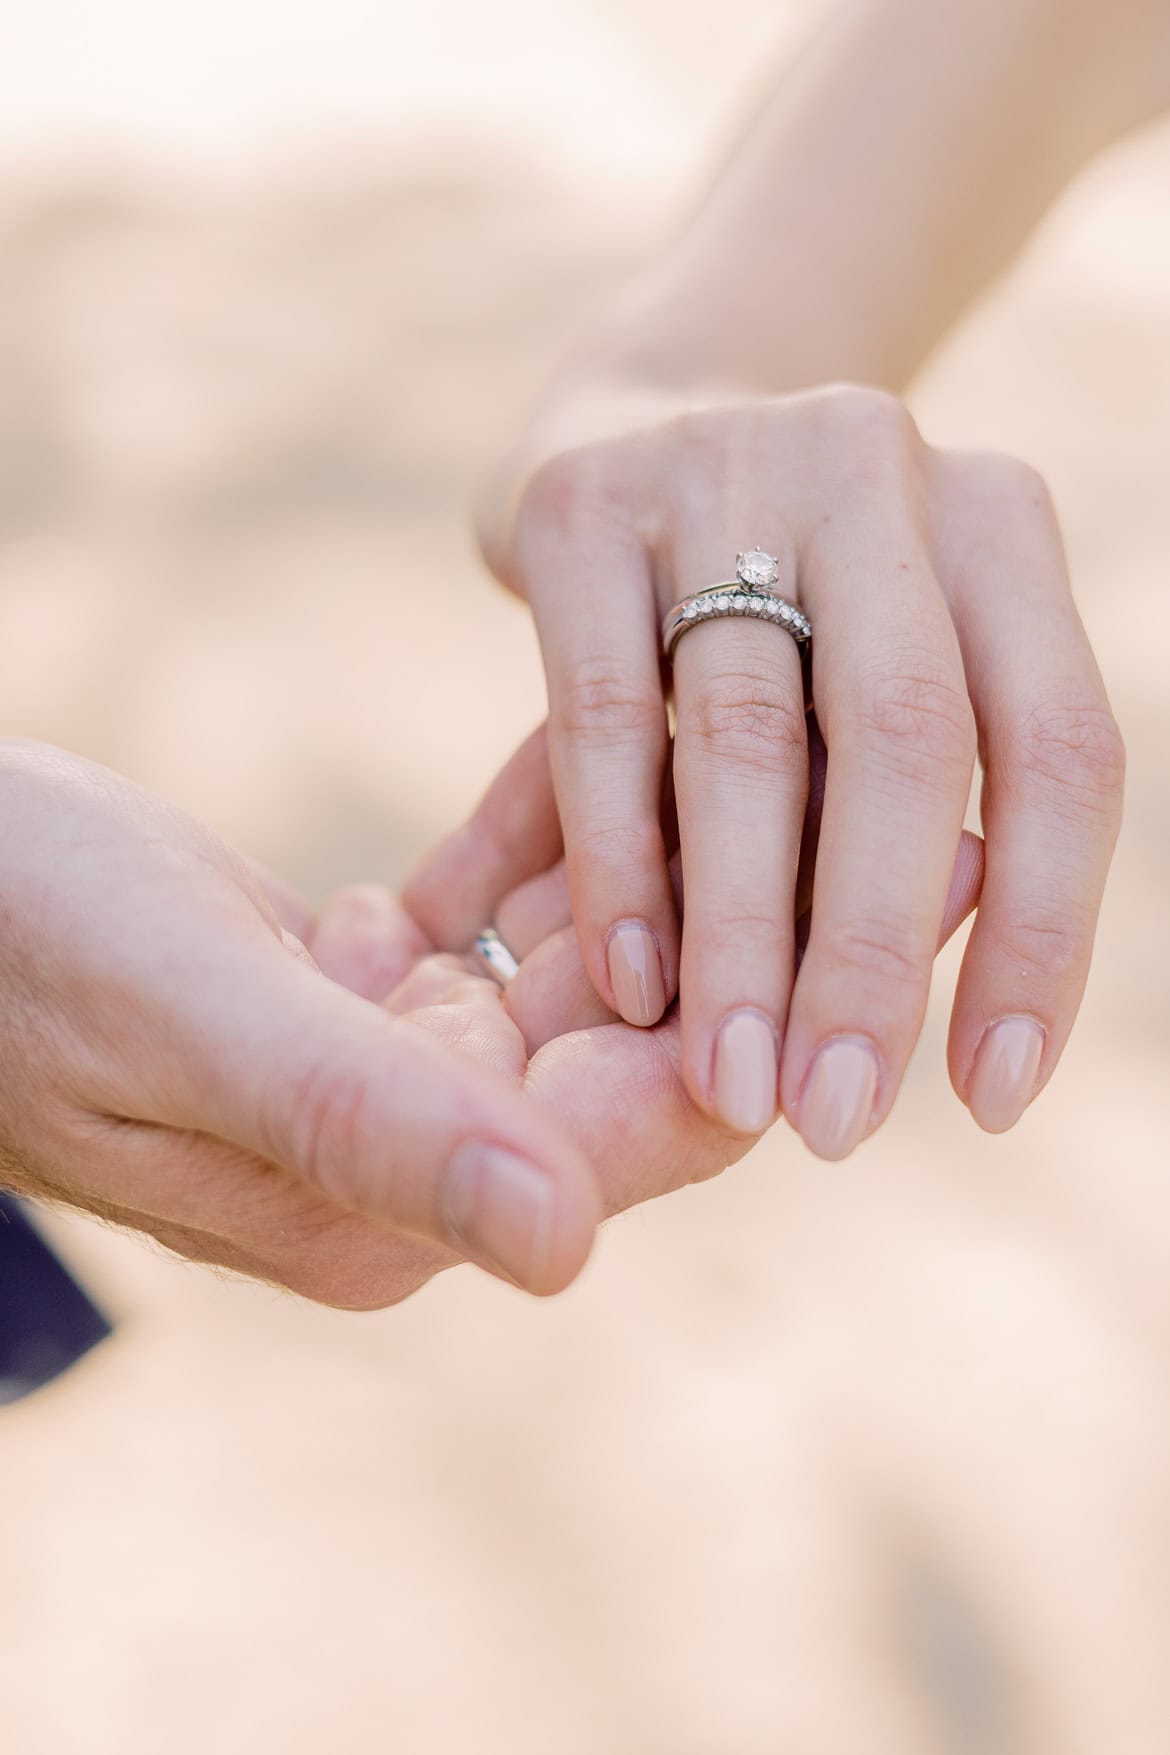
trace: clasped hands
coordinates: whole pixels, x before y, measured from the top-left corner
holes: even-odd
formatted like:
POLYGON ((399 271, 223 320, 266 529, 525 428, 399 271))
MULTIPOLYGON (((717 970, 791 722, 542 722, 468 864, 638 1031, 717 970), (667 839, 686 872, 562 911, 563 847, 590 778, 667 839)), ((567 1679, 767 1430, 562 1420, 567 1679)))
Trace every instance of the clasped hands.
POLYGON ((539 1294, 559 1291, 582 1267, 601 1216, 723 1169, 782 1111, 822 1157, 843 1157, 888 1115, 922 1019, 935 950, 983 894, 955 999, 951 1080, 985 1127, 1009 1127, 1053 1069, 1078 1005, 1120 810, 1122 750, 1066 579, 1058 532, 1042 484, 1017 463, 932 450, 892 397, 849 388, 627 420, 628 396, 573 412, 533 428, 487 498, 480 531, 494 571, 533 605, 549 678, 550 722, 508 764, 469 823, 425 860, 399 900, 374 885, 340 891, 316 912, 179 813, 105 771, 41 746, 1 745, 0 1176, 19 1191, 72 1203, 152 1234, 171 1248, 349 1308, 388 1305, 463 1258, 539 1294), (656 624, 669 602, 726 576, 737 549, 759 542, 780 557, 785 592, 814 620, 816 721, 805 722, 796 652, 782 629, 742 620, 692 630, 668 679, 656 649, 656 624), (503 994, 465 955, 476 932, 493 920, 522 965, 503 994), (976 753, 983 764, 986 849, 962 828, 976 753))

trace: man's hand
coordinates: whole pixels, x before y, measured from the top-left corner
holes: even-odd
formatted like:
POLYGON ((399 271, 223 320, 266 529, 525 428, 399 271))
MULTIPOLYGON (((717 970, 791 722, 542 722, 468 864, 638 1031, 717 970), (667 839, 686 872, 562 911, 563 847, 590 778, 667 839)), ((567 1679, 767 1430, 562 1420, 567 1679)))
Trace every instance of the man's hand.
MULTIPOLYGON (((560 1290, 583 1265, 600 1214, 717 1170, 742 1148, 695 1114, 681 1089, 674 1029, 642 1034, 619 1025, 573 1034, 596 1017, 568 934, 518 982, 510 1013, 494 985, 452 958, 434 956, 427 934, 385 891, 342 891, 314 919, 291 893, 263 879, 190 819, 105 770, 40 745, 0 745, 0 808, 6 830, 0 855, 0 1178, 20 1192, 68 1203, 151 1234, 186 1257, 234 1268, 342 1307, 378 1307, 404 1298, 442 1268, 467 1258, 539 1294, 560 1290), (524 1036, 542 1045, 529 1062, 524 1036)), ((509 887, 507 872, 488 863, 480 898, 489 918, 509 887)), ((433 909, 445 906, 441 872, 425 883, 433 909)))

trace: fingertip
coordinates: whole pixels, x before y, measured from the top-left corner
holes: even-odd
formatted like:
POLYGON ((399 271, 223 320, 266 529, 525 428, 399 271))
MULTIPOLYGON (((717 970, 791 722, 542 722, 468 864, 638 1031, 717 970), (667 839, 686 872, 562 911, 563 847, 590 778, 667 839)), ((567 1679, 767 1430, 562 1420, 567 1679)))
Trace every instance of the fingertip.
POLYGON ((541 1272, 528 1288, 536 1296, 546 1297, 559 1294, 577 1280, 591 1256, 599 1227, 605 1215, 596 1178, 591 1169, 583 1165, 570 1176, 562 1174, 558 1181, 557 1214, 541 1272))
POLYGON ((825 1042, 814 1056, 805 1079, 795 1117, 799 1133, 810 1151, 823 1160, 837 1163, 850 1155, 869 1133, 874 1117, 874 1107, 880 1081, 880 1060, 874 1044, 860 1038, 839 1037, 825 1042))
POLYGON ((504 991, 504 1008, 522 1034, 529 1058, 556 1037, 613 1023, 613 1011, 607 1000, 598 994, 581 961, 576 935, 571 925, 543 941, 524 959, 515 978, 504 991))
POLYGON ((1009 1016, 993 1022, 985 1032, 976 1053, 966 1092, 967 1105, 976 1123, 988 1134, 1002 1134, 1015 1126, 1033 1099, 1046 1044, 1046 1031, 1036 1019, 1026 1016, 1009 1016))
POLYGON ((743 1008, 729 1014, 721 1024, 715 1038, 712 1075, 712 1107, 717 1119, 735 1133, 755 1139, 764 1133, 776 1118, 778 1103, 778 1035, 774 1024, 764 1013, 752 1008, 743 1008))
POLYGON ((606 969, 613 1006, 625 1022, 641 1028, 648 1028, 659 1022, 667 1007, 667 988, 661 948, 657 935, 641 920, 624 920, 612 927, 606 939, 606 969))
POLYGON ((596 1183, 585 1165, 563 1160, 556 1166, 538 1164, 535 1159, 504 1145, 475 1140, 462 1142, 447 1166, 443 1197, 444 1215, 451 1238, 467 1257, 496 1276, 535 1296, 551 1296, 565 1289, 576 1278, 588 1258, 602 1213, 596 1183))
POLYGON ((380 1003, 431 948, 421 928, 385 886, 370 883, 350 885, 334 893, 322 906, 306 946, 319 970, 335 983, 364 998, 380 1003))

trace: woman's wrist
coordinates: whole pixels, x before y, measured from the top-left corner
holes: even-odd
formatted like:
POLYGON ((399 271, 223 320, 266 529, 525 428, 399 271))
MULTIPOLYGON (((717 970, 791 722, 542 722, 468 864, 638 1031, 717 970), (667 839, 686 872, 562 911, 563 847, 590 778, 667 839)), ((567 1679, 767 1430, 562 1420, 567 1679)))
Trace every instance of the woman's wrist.
POLYGON ((569 427, 585 414, 588 438, 600 437, 621 403, 634 421, 673 405, 700 406, 849 380, 903 391, 932 348, 984 285, 1008 263, 1055 195, 1094 154, 1170 100, 1170 32, 1161 0, 1122 0, 1116 14, 1101 5, 1069 9, 1062 0, 992 0, 958 52, 953 30, 930 0, 874 0, 834 14, 756 115, 726 167, 681 229, 615 300, 554 381, 534 418, 542 427, 570 408, 569 427), (1038 84, 1034 70, 1046 59, 1051 76, 1038 84))

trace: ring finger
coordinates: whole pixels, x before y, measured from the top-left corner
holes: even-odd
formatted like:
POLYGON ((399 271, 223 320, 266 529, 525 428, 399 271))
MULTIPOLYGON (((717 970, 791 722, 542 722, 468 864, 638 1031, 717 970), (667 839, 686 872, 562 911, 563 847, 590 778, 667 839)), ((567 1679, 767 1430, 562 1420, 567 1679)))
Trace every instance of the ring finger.
MULTIPOLYGON (((760 1134, 775 1117, 781 1035, 793 979, 795 885, 808 782, 808 751, 800 660, 796 644, 785 629, 745 615, 692 627, 677 645, 674 669, 677 722, 674 765, 685 901, 680 983, 684 1077, 695 1102, 730 1128, 745 1134, 760 1134)), ((681 593, 703 589, 728 577, 728 550, 689 530, 678 544, 673 572, 681 593)), ((793 597, 794 567, 789 546, 768 591, 793 597)))

